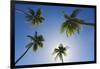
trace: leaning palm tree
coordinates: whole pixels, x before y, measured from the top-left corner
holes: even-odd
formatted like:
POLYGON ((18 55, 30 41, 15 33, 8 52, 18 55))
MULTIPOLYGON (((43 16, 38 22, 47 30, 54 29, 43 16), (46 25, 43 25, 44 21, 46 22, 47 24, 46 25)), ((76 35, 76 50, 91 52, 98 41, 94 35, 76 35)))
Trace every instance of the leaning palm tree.
POLYGON ((87 23, 83 20, 80 19, 76 17, 79 13, 80 11, 80 9, 75 9, 70 16, 66 14, 64 14, 65 22, 64 21, 61 27, 61 32, 65 32, 67 36, 71 36, 72 35, 76 32, 79 33, 82 25, 84 25, 94 27, 94 23, 87 23))
POLYGON ((32 48, 34 53, 35 52, 39 49, 37 48, 43 48, 43 43, 44 39, 42 35, 37 35, 37 33, 36 31, 34 36, 29 35, 26 37, 29 37, 31 41, 27 46, 26 44, 26 48, 27 48, 25 52, 16 60, 15 64, 19 62, 29 50, 31 48, 32 48))
POLYGON ((42 23, 45 19, 42 15, 42 13, 41 9, 38 9, 36 12, 32 9, 30 8, 29 7, 27 12, 17 9, 15 10, 21 13, 25 14, 26 20, 27 21, 33 25, 34 26, 36 26, 42 23))
POLYGON ((63 44, 60 44, 59 47, 54 49, 53 55, 56 55, 55 60, 59 57, 63 64, 63 56, 66 56, 66 49, 67 51, 66 47, 63 47, 63 44))

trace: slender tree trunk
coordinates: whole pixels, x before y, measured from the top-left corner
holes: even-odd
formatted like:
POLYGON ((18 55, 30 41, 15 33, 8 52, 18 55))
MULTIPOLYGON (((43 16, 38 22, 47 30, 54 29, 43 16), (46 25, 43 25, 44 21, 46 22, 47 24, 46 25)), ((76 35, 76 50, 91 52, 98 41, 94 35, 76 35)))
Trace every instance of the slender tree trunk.
MULTIPOLYGON (((96 25, 93 23, 78 23, 80 24, 88 26, 90 26, 94 27, 96 25)), ((73 20, 72 22, 74 22, 73 20)), ((77 22, 76 21, 76 23, 77 23, 77 22)))
POLYGON ((31 46, 28 48, 27 49, 16 61, 15 64, 17 64, 23 57, 28 51, 31 47, 31 46))
POLYGON ((94 27, 96 25, 92 23, 81 23, 79 24, 90 26, 94 27))
POLYGON ((17 11, 26 15, 30 15, 24 11, 18 9, 14 9, 17 11))
POLYGON ((62 57, 62 64, 63 62, 63 55, 62 57))

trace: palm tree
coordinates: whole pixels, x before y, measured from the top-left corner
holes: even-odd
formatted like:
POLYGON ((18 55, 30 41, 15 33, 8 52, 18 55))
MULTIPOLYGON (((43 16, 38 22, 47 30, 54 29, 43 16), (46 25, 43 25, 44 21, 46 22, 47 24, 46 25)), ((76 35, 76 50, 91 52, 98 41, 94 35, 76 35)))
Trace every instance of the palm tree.
POLYGON ((28 45, 26 45, 27 50, 19 57, 15 63, 15 64, 19 62, 23 57, 29 50, 31 48, 32 48, 34 53, 35 52, 39 49, 37 48, 43 48, 43 43, 44 39, 42 35, 37 35, 37 33, 36 31, 34 36, 29 35, 26 37, 29 37, 31 41, 28 45))
POLYGON ((79 14, 80 10, 81 9, 75 9, 70 16, 66 14, 64 14, 65 22, 64 21, 61 27, 61 32, 65 32, 67 36, 71 36, 72 35, 76 32, 79 33, 82 25, 84 25, 94 27, 96 25, 93 23, 87 23, 84 21, 78 18, 75 17, 79 14))
POLYGON ((63 64, 63 56, 66 56, 66 50, 67 50, 64 46, 63 48, 63 44, 60 44, 59 47, 54 49, 53 55, 56 55, 55 60, 59 57, 63 64))
POLYGON ((26 21, 30 22, 33 26, 36 26, 42 23, 45 19, 42 15, 42 13, 41 9, 39 9, 35 12, 33 9, 29 8, 28 7, 28 12, 27 12, 17 9, 16 10, 21 13, 24 13, 26 18, 26 21))

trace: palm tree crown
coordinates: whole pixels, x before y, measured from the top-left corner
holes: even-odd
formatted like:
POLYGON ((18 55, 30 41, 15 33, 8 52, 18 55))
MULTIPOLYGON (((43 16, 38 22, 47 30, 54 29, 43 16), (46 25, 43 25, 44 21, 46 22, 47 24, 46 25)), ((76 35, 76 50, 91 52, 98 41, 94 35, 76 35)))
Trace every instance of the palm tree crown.
POLYGON ((55 60, 59 57, 63 64, 63 56, 66 56, 66 50, 67 50, 64 46, 63 48, 63 44, 60 44, 59 47, 54 49, 53 55, 57 54, 56 55, 55 60))
POLYGON ((44 39, 42 35, 37 35, 37 33, 36 31, 34 36, 28 35, 27 38, 28 36, 31 40, 31 42, 26 46, 27 48, 31 46, 33 50, 33 51, 37 51, 38 48, 42 48, 43 47, 43 43, 44 39))
POLYGON ((20 12, 25 14, 26 20, 31 23, 32 23, 33 26, 36 26, 42 23, 45 19, 42 15, 42 13, 41 9, 38 9, 36 12, 32 9, 30 8, 29 7, 27 12, 17 9, 16 10, 20 12))
POLYGON ((15 64, 19 62, 29 50, 31 47, 35 53, 38 49, 38 48, 42 48, 43 47, 43 43, 44 39, 42 35, 37 35, 37 33, 36 31, 34 36, 28 35, 27 38, 28 36, 31 40, 31 42, 27 45, 26 46, 27 49, 26 50, 16 61, 15 64))
POLYGON ((43 18, 41 9, 38 9, 37 12, 36 12, 30 8, 28 8, 28 15, 26 15, 26 17, 27 21, 31 22, 33 26, 41 24, 44 20, 44 16, 43 18))
POLYGON ((66 19, 64 23, 62 24, 61 28, 61 32, 66 32, 66 35, 69 36, 73 35, 75 32, 79 33, 82 25, 93 26, 94 28, 94 24, 92 23, 87 23, 82 20, 78 18, 75 17, 79 14, 80 10, 81 9, 75 9, 70 16, 66 14, 64 14, 64 18, 66 19))

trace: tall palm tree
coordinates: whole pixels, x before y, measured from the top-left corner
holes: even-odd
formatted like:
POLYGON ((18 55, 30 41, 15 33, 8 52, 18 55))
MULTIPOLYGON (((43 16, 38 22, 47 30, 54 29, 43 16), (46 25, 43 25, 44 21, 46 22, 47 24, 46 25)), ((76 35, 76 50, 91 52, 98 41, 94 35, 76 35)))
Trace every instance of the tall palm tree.
POLYGON ((54 49, 53 55, 57 55, 55 56, 55 60, 59 57, 63 64, 63 56, 66 56, 66 51, 67 51, 66 47, 63 47, 63 44, 60 44, 59 47, 54 49))
POLYGON ((26 48, 27 48, 25 52, 16 60, 15 64, 19 62, 23 57, 29 50, 31 48, 32 48, 34 53, 35 52, 39 49, 37 48, 43 48, 43 43, 44 39, 42 35, 37 35, 37 33, 36 31, 34 36, 29 35, 26 37, 29 37, 31 41, 27 46, 26 44, 26 48))
POLYGON ((61 32, 65 32, 67 36, 71 36, 72 35, 76 32, 79 33, 82 25, 84 25, 94 27, 95 24, 93 23, 87 23, 83 20, 80 19, 76 17, 79 13, 80 11, 80 9, 75 9, 70 16, 66 14, 64 14, 65 22, 64 21, 61 27, 61 32))
POLYGON ((26 20, 26 21, 30 22, 33 26, 36 26, 42 23, 45 19, 42 15, 42 13, 41 9, 38 9, 36 12, 32 9, 30 8, 29 7, 27 12, 17 9, 15 10, 21 13, 25 14, 26 20))

